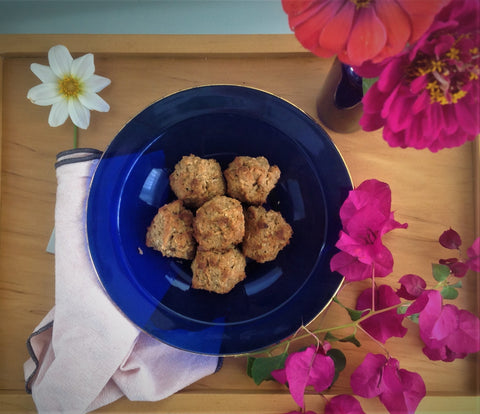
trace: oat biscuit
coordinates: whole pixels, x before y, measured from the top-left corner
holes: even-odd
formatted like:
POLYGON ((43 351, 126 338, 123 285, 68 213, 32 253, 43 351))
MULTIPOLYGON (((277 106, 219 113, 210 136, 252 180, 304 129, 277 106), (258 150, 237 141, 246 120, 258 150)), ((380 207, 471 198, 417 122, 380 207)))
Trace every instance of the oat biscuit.
POLYGON ((225 194, 226 188, 225 182, 220 164, 215 159, 204 159, 194 155, 183 156, 181 160, 176 164, 174 170, 169 177, 170 185, 177 198, 183 201, 187 207, 197 208, 215 196, 225 194))
POLYGON ((196 242, 193 235, 193 213, 189 210, 185 208, 181 200, 176 200, 161 207, 156 214, 147 230, 146 239, 146 245, 160 252, 165 256, 186 259, 190 260, 194 258, 196 249, 196 242))
POLYGON ((266 158, 261 156, 260 157, 238 156, 232 161, 224 172, 227 188, 227 194, 232 197, 249 204, 259 205, 265 203, 268 195, 275 186, 279 179, 280 175, 280 170, 277 165, 271 166, 266 158))
POLYGON ((279 212, 271 210, 267 211, 264 207, 258 206, 250 206, 247 210, 245 216, 245 236, 243 241, 242 248, 244 255, 260 263, 270 261, 275 259, 280 251, 288 244, 292 234, 292 229, 279 212))
POLYGON ((236 284, 245 279, 246 275, 245 270, 246 261, 244 256, 237 247, 223 252, 213 251, 198 251, 191 265, 193 274, 192 283, 192 288, 197 289, 201 289, 222 294, 230 292, 236 284))

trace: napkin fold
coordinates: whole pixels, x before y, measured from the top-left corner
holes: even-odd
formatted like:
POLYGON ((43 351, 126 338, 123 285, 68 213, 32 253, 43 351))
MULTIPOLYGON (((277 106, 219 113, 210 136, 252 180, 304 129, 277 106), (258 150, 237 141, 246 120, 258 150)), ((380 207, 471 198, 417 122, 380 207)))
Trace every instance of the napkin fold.
POLYGON ((62 152, 58 155, 56 165, 57 187, 55 214, 55 305, 35 329, 26 342, 30 357, 23 365, 27 392, 31 392, 39 413, 86 413, 108 404, 123 396, 134 401, 156 401, 164 398, 216 371, 220 362, 219 358, 186 352, 162 343, 140 330, 124 316, 108 298, 99 282, 88 252, 85 228, 86 201, 91 178, 102 152, 94 149, 77 149, 62 152))

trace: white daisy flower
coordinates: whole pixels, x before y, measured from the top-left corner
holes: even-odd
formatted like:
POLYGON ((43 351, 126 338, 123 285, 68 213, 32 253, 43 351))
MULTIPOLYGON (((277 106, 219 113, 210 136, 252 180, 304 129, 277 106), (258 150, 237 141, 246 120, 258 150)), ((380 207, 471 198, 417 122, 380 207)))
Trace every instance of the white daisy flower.
POLYGON ((69 116, 74 124, 80 128, 85 129, 90 125, 90 109, 106 113, 111 107, 96 93, 102 90, 111 83, 110 79, 93 74, 95 70, 93 54, 89 53, 74 60, 65 46, 58 45, 51 48, 48 53, 49 66, 34 63, 30 65, 32 71, 43 83, 33 87, 28 92, 27 97, 32 103, 43 106, 52 105, 48 121, 50 126, 55 127, 63 124, 69 116))

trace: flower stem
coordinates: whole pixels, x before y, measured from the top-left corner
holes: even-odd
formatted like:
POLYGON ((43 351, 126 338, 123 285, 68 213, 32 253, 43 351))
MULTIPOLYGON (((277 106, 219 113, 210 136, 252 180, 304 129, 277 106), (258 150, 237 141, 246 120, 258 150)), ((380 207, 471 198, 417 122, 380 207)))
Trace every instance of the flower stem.
POLYGON ((345 324, 327 328, 321 328, 311 331, 307 330, 307 334, 296 336, 296 333, 293 337, 273 346, 268 349, 249 353, 249 355, 255 355, 267 353, 271 354, 270 353, 281 346, 286 346, 283 352, 286 352, 291 343, 298 340, 304 339, 308 337, 315 336, 322 333, 349 328, 356 328, 360 327, 360 323, 366 320, 375 315, 381 314, 388 311, 393 310, 410 303, 409 301, 405 302, 394 305, 384 308, 376 310, 371 310, 363 316, 356 320, 345 324))
POLYGON ((373 264, 372 267, 372 304, 372 311, 375 311, 375 264, 373 264))
POLYGON ((73 143, 73 147, 74 149, 78 148, 78 128, 75 124, 74 126, 73 143))

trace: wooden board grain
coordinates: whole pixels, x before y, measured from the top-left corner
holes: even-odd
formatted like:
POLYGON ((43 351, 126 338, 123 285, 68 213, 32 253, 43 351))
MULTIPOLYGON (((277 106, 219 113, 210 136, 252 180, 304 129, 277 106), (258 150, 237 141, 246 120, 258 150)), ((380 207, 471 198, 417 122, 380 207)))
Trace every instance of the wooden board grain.
MULTIPOLYGON (((71 147, 73 134, 71 123, 52 129, 47 124, 49 108, 32 105, 26 98, 27 90, 39 82, 28 67, 33 62, 47 64, 46 53, 53 44, 65 44, 74 54, 95 53, 96 73, 110 78, 113 83, 100 94, 112 106, 109 113, 93 113, 90 128, 80 132, 80 146, 104 149, 126 122, 151 103, 179 90, 206 84, 232 84, 250 86, 271 92, 290 101, 316 119, 315 100, 332 60, 316 58, 300 48, 292 35, 258 36, 148 36, 46 35, 32 36, 0 35, 1 74, 0 151, 1 156, 0 231, 0 311, 3 316, 0 323, 0 409, 4 412, 28 412, 34 409, 32 399, 24 393, 22 366, 27 357, 25 342, 28 335, 54 304, 54 257, 45 251, 53 226, 56 183, 53 165, 58 152, 71 147)), ((415 273, 429 278, 431 264, 448 253, 437 244, 438 236, 450 226, 460 232, 467 246, 479 233, 478 142, 434 154, 427 151, 392 149, 382 139, 381 132, 342 134, 328 131, 345 160, 356 186, 369 177, 390 183, 392 191, 392 205, 398 221, 409 223, 409 229, 393 231, 384 238, 395 257, 394 273, 381 282, 397 287, 397 279, 405 273, 415 273)), ((137 403, 121 400, 99 411, 116 412, 222 413, 227 412, 276 413, 296 409, 284 386, 269 381, 257 387, 245 373, 246 359, 241 357, 226 359, 220 372, 201 380, 164 401, 152 403, 137 403)), ((401 362, 402 368, 420 372, 426 383, 429 397, 421 406, 426 412, 440 406, 476 407, 479 375, 475 356, 447 364, 429 361, 423 355, 415 326, 410 326, 411 333, 404 339, 392 339, 387 344, 390 353, 401 362), (456 405, 443 405, 441 397, 450 396, 456 405)), ((378 346, 360 335, 362 348, 345 343, 342 348, 349 358, 349 364, 331 393, 350 393, 349 375, 367 352, 382 352, 378 346)), ((456 304, 478 313, 478 282, 469 275, 456 304)), ((331 326, 347 317, 335 304, 313 323, 310 328, 331 326)), ((360 289, 367 285, 360 284, 343 289, 341 295, 346 304, 352 304, 360 289)), ((308 395, 309 409, 320 409, 323 401, 318 395, 308 395)), ((377 401, 361 401, 374 412, 382 410, 377 401)))

